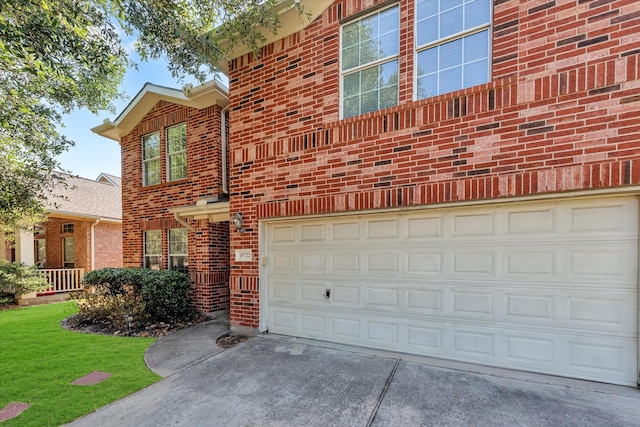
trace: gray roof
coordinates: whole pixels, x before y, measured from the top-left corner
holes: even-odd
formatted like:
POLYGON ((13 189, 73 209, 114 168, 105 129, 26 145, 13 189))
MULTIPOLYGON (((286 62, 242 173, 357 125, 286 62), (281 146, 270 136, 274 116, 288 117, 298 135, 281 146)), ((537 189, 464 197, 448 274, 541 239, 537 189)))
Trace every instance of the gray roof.
MULTIPOLYGON (((65 177, 66 186, 61 184, 54 191, 54 196, 49 198, 47 205, 47 211, 51 214, 65 215, 110 220, 122 220, 122 202, 121 187, 113 184, 59 173, 65 177), (62 198, 55 196, 64 196, 62 198)), ((112 177, 117 179, 120 183, 120 177, 112 177)))
POLYGON ((96 179, 96 181, 107 183, 110 183, 117 186, 121 186, 121 178, 117 176, 105 173, 101 173, 96 179))

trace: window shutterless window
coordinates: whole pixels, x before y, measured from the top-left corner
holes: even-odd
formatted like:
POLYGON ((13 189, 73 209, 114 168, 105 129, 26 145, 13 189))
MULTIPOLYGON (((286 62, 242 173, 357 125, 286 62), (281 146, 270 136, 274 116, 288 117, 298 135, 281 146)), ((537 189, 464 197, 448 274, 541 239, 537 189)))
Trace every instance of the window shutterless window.
POLYGON ((74 268, 74 257, 75 259, 74 250, 74 238, 68 237, 63 239, 63 268, 74 268))
POLYGON ((167 129, 167 145, 168 177, 168 181, 183 179, 187 177, 187 164, 186 141, 186 124, 183 123, 167 129))
POLYGON ((188 238, 187 229, 183 228, 178 228, 176 229, 169 229, 168 233, 169 247, 169 269, 181 271, 186 273, 188 269, 188 251, 187 246, 188 238))
POLYGON ((162 266, 162 230, 150 230, 144 232, 144 268, 159 270, 162 266))
POLYGON ((62 233, 65 234, 69 234, 74 232, 74 224, 72 223, 66 223, 62 224, 62 233))
POLYGON ((143 185, 152 185, 160 183, 160 136, 159 132, 154 132, 154 133, 146 135, 142 137, 143 165, 142 164, 143 176, 143 185))
POLYGON ((489 81, 490 29, 492 1, 488 0, 416 0, 416 29, 415 33, 417 50, 416 71, 416 98, 420 99, 446 93, 484 83, 489 81))
POLYGON ((35 263, 38 268, 46 268, 46 239, 34 239, 34 249, 35 263))
POLYGON ((399 5, 381 10, 343 26, 341 37, 342 102, 342 116, 346 118, 397 105, 398 101, 398 72, 399 36, 399 5))

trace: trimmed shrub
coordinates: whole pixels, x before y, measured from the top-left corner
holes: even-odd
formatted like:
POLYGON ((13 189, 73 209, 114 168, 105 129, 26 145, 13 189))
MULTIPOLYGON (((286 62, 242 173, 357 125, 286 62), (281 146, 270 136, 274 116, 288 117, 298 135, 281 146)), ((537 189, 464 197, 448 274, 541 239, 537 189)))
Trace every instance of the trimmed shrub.
POLYGON ((15 297, 29 293, 41 291, 45 290, 48 286, 46 278, 40 274, 35 266, 29 266, 19 263, 10 263, 6 261, 0 261, 0 293, 6 295, 11 293, 15 297))
POLYGON ((86 287, 94 287, 96 293, 88 296, 79 302, 80 314, 83 319, 97 323, 107 323, 118 329, 122 329, 122 322, 126 313, 131 314, 134 318, 135 326, 139 327, 148 322, 182 322, 194 319, 197 315, 190 297, 190 283, 188 277, 183 273, 175 271, 141 269, 143 268, 107 268, 87 273, 82 280, 86 287))

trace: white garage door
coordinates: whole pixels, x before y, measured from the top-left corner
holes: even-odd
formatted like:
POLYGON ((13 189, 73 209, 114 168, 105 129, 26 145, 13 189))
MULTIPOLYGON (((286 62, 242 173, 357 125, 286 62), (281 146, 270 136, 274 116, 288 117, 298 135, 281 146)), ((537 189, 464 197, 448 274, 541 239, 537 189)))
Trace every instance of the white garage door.
POLYGON ((266 222, 263 280, 267 280, 266 323, 270 332, 498 366, 629 385, 636 385, 637 351, 638 200, 631 197, 473 207, 266 222))

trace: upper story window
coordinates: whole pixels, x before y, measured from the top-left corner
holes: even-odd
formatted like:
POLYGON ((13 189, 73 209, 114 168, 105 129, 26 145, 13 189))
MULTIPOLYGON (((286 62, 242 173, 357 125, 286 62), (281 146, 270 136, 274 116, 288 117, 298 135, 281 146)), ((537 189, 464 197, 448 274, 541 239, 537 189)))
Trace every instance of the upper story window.
POLYGON ((416 0, 416 44, 417 48, 416 79, 416 94, 417 100, 489 82, 489 32, 492 2, 488 0, 416 0))
POLYGON ((143 153, 143 185, 152 185, 160 183, 160 136, 159 132, 154 132, 154 133, 146 135, 142 137, 143 153))
POLYGON ((162 230, 150 230, 148 231, 144 231, 144 268, 154 269, 158 270, 162 268, 162 230))
POLYGON ((342 94, 342 106, 343 118, 349 117, 397 105, 398 99, 399 9, 398 5, 382 10, 345 25, 342 29, 341 48, 342 94))
POLYGON ((70 234, 74 232, 74 224, 72 223, 65 223, 63 224, 62 225, 62 234, 70 234))
POLYGON ((182 179, 186 178, 187 174, 186 134, 186 124, 184 123, 171 127, 167 129, 167 150, 168 172, 168 180, 170 181, 182 179))

